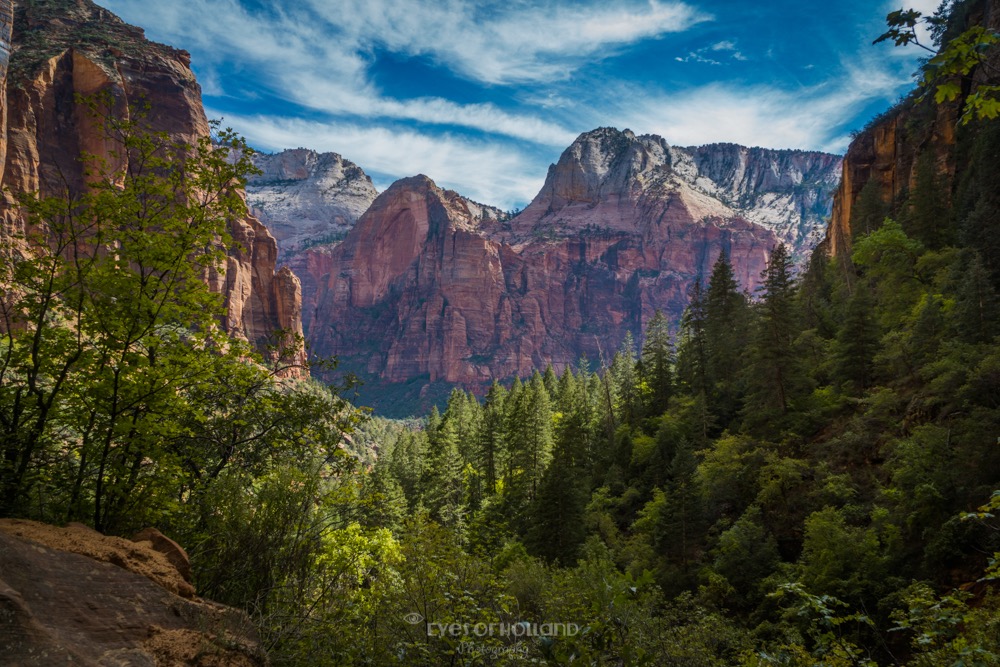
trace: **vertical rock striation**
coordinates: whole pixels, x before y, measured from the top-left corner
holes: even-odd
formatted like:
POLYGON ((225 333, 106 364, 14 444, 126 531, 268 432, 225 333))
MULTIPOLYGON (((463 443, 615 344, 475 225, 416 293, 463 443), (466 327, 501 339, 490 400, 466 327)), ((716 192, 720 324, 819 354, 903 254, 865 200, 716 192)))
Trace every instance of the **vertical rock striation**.
MULTIPOLYGON (((77 101, 77 96, 109 92, 114 114, 126 117, 132 104, 149 104, 147 120, 152 129, 192 144, 209 133, 199 86, 191 70, 189 53, 145 40, 143 30, 123 23, 118 17, 86 0, 38 0, 14 3, 12 51, 7 72, 3 111, 7 123, 2 127, 4 201, 0 202, 0 216, 8 233, 22 224, 10 193, 37 192, 52 196, 85 187, 83 154, 111 158, 113 146, 99 125, 77 101)), ((228 313, 224 324, 230 332, 258 343, 271 339, 275 329, 302 333, 300 283, 290 271, 276 271, 277 243, 258 219, 248 216, 231 224, 230 232, 235 242, 229 249, 225 273, 206 277, 213 289, 224 295, 228 313)), ((0 21, 4 20, 9 2, 0 3, 0 21)))

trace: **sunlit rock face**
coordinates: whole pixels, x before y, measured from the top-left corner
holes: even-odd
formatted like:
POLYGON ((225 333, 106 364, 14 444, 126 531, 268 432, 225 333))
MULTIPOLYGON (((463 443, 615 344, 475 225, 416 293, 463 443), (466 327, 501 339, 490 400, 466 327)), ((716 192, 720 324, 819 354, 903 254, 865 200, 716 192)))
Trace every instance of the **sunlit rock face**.
MULTIPOLYGON (((0 144, 4 193, 0 208, 3 234, 18 230, 23 224, 13 201, 17 193, 34 192, 51 195, 80 191, 85 185, 84 154, 115 162, 120 154, 102 126, 77 99, 108 92, 113 116, 124 118, 141 106, 148 109, 144 121, 150 129, 191 145, 210 133, 201 99, 201 89, 191 71, 189 53, 146 40, 142 30, 124 23, 118 17, 86 0, 37 0, 27 3, 0 3, 0 43, 6 34, 5 21, 13 21, 12 56, 7 64, 0 144)), ((223 295, 228 309, 224 324, 228 331, 262 345, 272 340, 275 330, 302 333, 300 283, 290 270, 278 271, 276 240, 257 219, 250 215, 231 222, 225 271, 205 276, 212 288, 223 295)), ((4 50, 0 47, 0 65, 4 60, 4 50)))
MULTIPOLYGON (((869 184, 892 216, 898 215, 899 207, 916 184, 918 159, 930 157, 943 193, 949 196, 960 190, 962 172, 969 158, 958 139, 960 120, 967 97, 981 86, 991 84, 989 72, 1000 68, 1000 54, 994 49, 988 57, 989 69, 981 67, 972 73, 970 85, 954 100, 928 105, 912 97, 898 104, 876 119, 854 137, 843 160, 842 178, 833 200, 832 213, 824 244, 827 251, 835 257, 849 257, 853 237, 864 230, 852 229, 852 219, 862 191, 869 184)), ((1000 32, 1000 1, 988 0, 971 7, 962 17, 961 30, 980 25, 994 33, 1000 32)))
POLYGON ((417 378, 478 388, 493 379, 526 374, 550 362, 559 369, 585 356, 594 361, 609 358, 629 330, 636 334, 657 309, 678 320, 698 276, 707 276, 722 249, 728 252, 741 285, 753 290, 775 244, 785 241, 800 258, 808 253, 822 235, 841 161, 832 155, 720 145, 698 148, 673 148, 660 138, 603 128, 581 135, 550 170, 542 190, 522 213, 512 219, 439 187, 423 176, 400 180, 380 195, 342 240, 314 262, 317 310, 307 333, 317 353, 337 356, 349 367, 386 382, 404 382, 417 378))

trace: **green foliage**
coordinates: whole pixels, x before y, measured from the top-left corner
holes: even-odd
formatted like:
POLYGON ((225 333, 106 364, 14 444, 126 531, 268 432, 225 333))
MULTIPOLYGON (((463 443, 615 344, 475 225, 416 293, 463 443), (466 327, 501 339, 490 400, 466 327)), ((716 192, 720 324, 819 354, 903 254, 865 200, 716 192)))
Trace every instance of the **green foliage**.
POLYGON ((863 281, 858 283, 849 301, 843 323, 838 333, 835 376, 852 395, 858 396, 867 388, 871 386, 874 380, 874 359, 878 346, 879 339, 877 326, 874 320, 874 305, 868 285, 863 281))
POLYGON ((747 390, 743 412, 745 423, 751 426, 760 426, 773 420, 780 421, 786 416, 806 385, 806 377, 793 345, 801 330, 795 284, 792 275, 792 264, 784 245, 778 244, 762 276, 762 296, 757 308, 758 312, 749 351, 749 363, 746 369, 747 390))
MULTIPOLYGON (((61 495, 51 498, 44 514, 53 518, 88 518, 102 530, 128 530, 144 519, 136 508, 167 512, 168 489, 187 483, 186 476, 215 476, 233 457, 213 461, 188 448, 193 436, 213 419, 212 406, 198 401, 215 390, 215 377, 231 375, 238 379, 230 389, 256 399, 271 375, 264 369, 247 367, 254 354, 220 332, 221 297, 211 292, 201 277, 220 267, 228 222, 246 212, 236 189, 252 168, 246 145, 229 131, 219 132, 217 147, 206 137, 189 147, 143 129, 141 112, 125 122, 104 114, 110 102, 101 98, 83 103, 105 127, 111 147, 108 159, 88 158, 89 185, 83 192, 47 199, 28 193, 19 199, 27 234, 4 240, 3 309, 0 409, 4 456, 0 465, 0 512, 24 513, 35 485, 50 475, 62 476, 61 495)), ((252 448, 258 441, 252 437, 239 443, 252 448)), ((221 401, 233 404, 231 394, 221 401)))
MULTIPOLYGON (((962 81, 971 77, 975 71, 985 77, 963 101, 961 123, 967 123, 973 120, 994 119, 1000 114, 1000 86, 996 85, 997 72, 989 56, 1000 41, 1000 36, 983 25, 973 25, 956 35, 948 35, 948 39, 942 40, 950 27, 949 16, 941 11, 934 16, 924 17, 920 11, 902 9, 889 13, 886 20, 889 29, 873 42, 892 41, 897 47, 912 44, 920 47, 933 54, 925 66, 921 86, 926 92, 933 90, 935 103, 953 102, 962 96, 962 81), (938 51, 920 41, 917 26, 927 24, 936 32, 938 51)), ((942 10, 951 9, 950 5, 942 4, 942 10)))
POLYGON ((945 665, 975 667, 984 667, 1000 663, 1000 644, 997 631, 1000 617, 997 613, 997 598, 991 597, 982 605, 975 607, 969 606, 970 594, 958 590, 938 596, 926 583, 915 583, 904 591, 905 608, 893 612, 893 619, 898 625, 891 630, 908 634, 914 658, 910 663, 916 667, 945 665))

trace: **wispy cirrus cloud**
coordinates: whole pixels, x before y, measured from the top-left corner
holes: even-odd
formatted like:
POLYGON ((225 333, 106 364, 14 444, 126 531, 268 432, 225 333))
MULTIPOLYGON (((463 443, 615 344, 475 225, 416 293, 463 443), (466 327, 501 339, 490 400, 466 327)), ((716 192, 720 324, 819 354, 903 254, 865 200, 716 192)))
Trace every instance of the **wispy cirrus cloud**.
POLYGON ((667 34, 683 32, 700 23, 711 20, 711 15, 679 0, 638 2, 625 1, 591 4, 576 2, 544 3, 537 7, 521 2, 479 2, 467 0, 442 0, 433 4, 416 0, 350 0, 333 4, 323 0, 307 0, 306 4, 318 15, 340 28, 344 37, 360 47, 377 45, 411 55, 428 55, 464 75, 486 83, 497 84, 531 81, 546 81, 566 76, 585 59, 610 55, 615 48, 667 34))
POLYGON ((290 147, 297 147, 308 138, 308 148, 339 153, 352 160, 358 155, 365 155, 364 169, 373 174, 373 179, 380 190, 397 177, 421 174, 427 175, 440 186, 455 189, 474 200, 509 208, 530 200, 541 187, 545 176, 545 164, 535 156, 491 142, 448 135, 429 135, 410 130, 367 126, 346 122, 323 122, 263 116, 240 116, 228 115, 225 122, 256 138, 257 147, 263 150, 279 150, 290 147))
POLYGON ((737 47, 736 43, 731 40, 723 40, 690 52, 684 56, 676 56, 675 61, 684 63, 692 62, 720 66, 724 64, 721 59, 742 62, 748 59, 737 47))

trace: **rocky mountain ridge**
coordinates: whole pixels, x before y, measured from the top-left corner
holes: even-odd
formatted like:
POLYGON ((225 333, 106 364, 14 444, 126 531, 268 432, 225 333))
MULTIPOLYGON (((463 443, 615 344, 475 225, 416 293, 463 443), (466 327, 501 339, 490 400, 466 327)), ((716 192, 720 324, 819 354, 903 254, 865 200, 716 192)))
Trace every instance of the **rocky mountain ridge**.
POLYGON ((326 249, 320 275, 315 275, 317 312, 307 332, 314 352, 338 356, 343 364, 377 383, 453 383, 479 389, 493 379, 524 375, 551 362, 558 369, 586 357, 593 360, 608 359, 628 331, 635 333, 659 308, 676 321, 686 305, 691 284, 707 274, 723 249, 731 256, 736 278, 753 290, 775 244, 785 240, 805 255, 826 226, 820 214, 828 206, 840 160, 836 156, 732 147, 716 158, 711 151, 671 148, 662 138, 603 128, 582 135, 550 169, 545 185, 525 210, 512 219, 482 215, 474 203, 424 177, 402 179, 379 196, 341 243, 326 249))
MULTIPOLYGON (((558 206, 606 204, 628 192, 649 200, 683 191, 686 201, 705 217, 741 217, 773 232, 802 260, 821 239, 830 211, 830 194, 839 183, 840 157, 824 153, 744 147, 733 144, 715 144, 698 147, 673 147, 657 135, 640 135, 611 128, 600 128, 581 135, 550 170, 549 177, 539 197, 558 206)), ((569 219, 579 222, 591 216, 594 225, 606 224, 612 228, 631 229, 636 223, 608 210, 588 216, 570 208, 557 221, 549 211, 542 211, 533 203, 513 221, 513 228, 534 229, 548 225, 557 233, 575 231, 569 219)))
POLYGON ((299 147, 274 154, 258 153, 253 156, 254 163, 263 173, 249 177, 247 185, 247 200, 254 214, 264 222, 279 243, 279 260, 283 263, 307 247, 332 243, 342 239, 360 216, 368 209, 378 194, 371 180, 359 166, 335 153, 320 153, 299 147))

